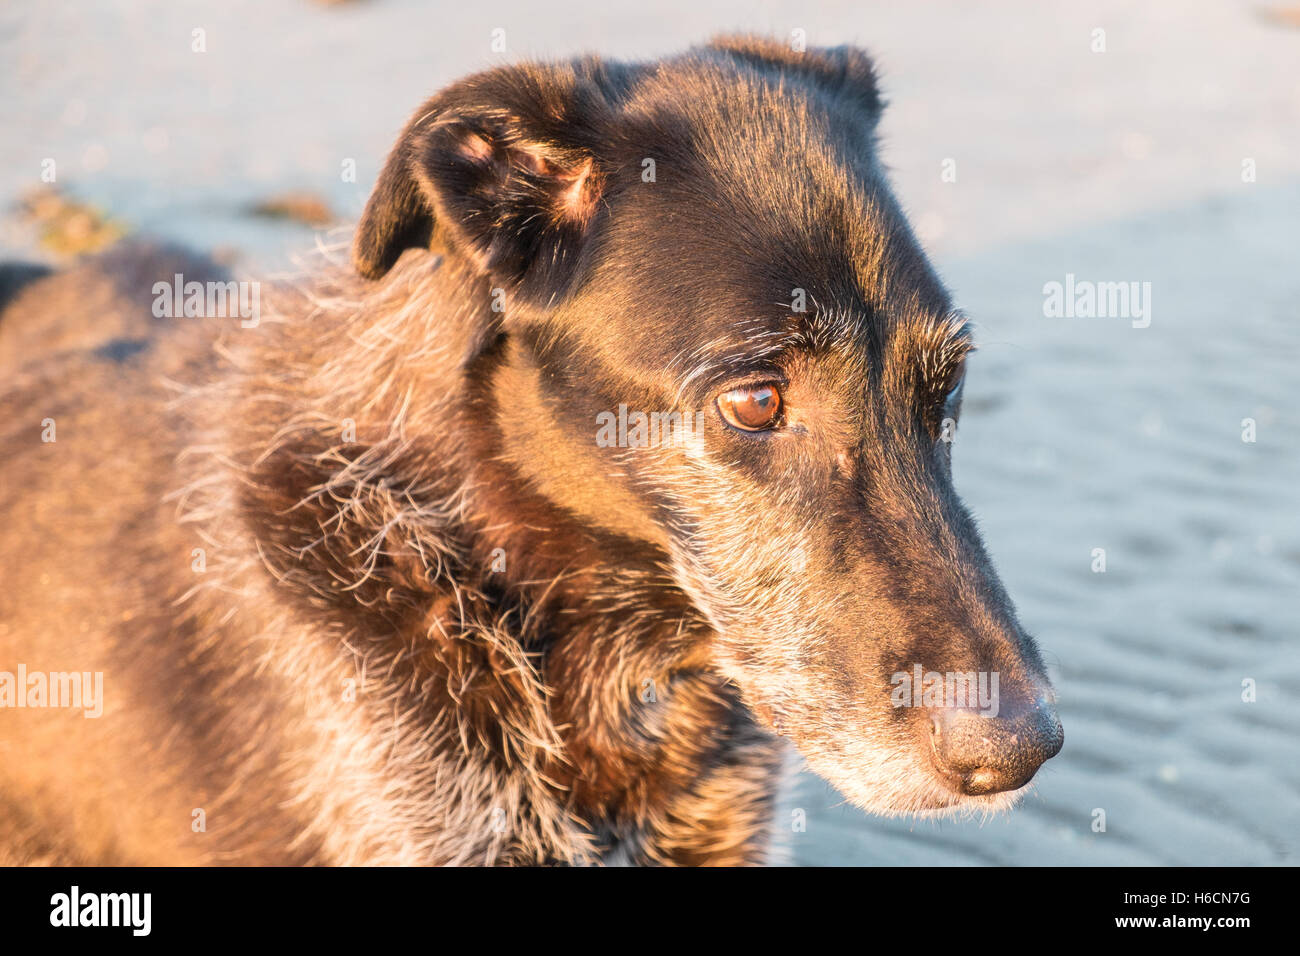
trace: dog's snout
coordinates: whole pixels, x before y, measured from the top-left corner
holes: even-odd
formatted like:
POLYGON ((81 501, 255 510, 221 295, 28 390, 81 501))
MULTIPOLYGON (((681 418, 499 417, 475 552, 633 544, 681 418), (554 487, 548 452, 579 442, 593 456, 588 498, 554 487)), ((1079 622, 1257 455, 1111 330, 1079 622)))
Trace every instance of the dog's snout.
POLYGON ((1064 740, 1063 730, 1055 709, 1048 701, 1040 700, 1018 713, 993 716, 968 708, 932 708, 929 712, 932 757, 937 770, 950 785, 964 794, 977 795, 1017 789, 1028 783, 1042 764, 1060 751, 1064 740))

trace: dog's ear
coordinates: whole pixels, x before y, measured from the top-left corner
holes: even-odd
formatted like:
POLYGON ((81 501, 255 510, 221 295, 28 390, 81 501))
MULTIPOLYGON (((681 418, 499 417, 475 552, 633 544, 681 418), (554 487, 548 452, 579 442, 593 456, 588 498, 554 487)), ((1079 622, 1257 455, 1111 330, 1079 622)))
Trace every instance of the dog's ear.
POLYGON ((595 154, 611 110, 597 82, 570 67, 528 65, 502 68, 465 79, 426 102, 405 128, 384 167, 366 207, 353 242, 353 262, 360 273, 369 278, 383 277, 407 247, 428 246, 436 230, 484 271, 524 292, 553 294, 569 280, 577 254, 596 221, 606 177, 595 154))
POLYGON ((784 73, 804 76, 829 94, 844 99, 862 111, 869 124, 874 126, 883 109, 884 103, 880 94, 874 65, 869 55, 861 49, 849 45, 830 48, 815 48, 799 51, 776 39, 749 35, 723 35, 711 39, 709 47, 756 66, 784 73))

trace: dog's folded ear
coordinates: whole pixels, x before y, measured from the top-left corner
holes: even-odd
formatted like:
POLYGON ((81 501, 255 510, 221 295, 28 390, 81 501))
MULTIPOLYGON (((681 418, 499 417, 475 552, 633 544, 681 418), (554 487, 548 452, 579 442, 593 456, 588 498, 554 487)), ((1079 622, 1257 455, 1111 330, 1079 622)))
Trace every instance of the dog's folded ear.
POLYGON ((842 98, 861 110, 868 123, 874 126, 884 106, 879 90, 875 68, 869 55, 859 48, 847 45, 831 48, 811 48, 801 51, 773 38, 748 35, 720 35, 710 41, 709 48, 729 54, 751 65, 783 73, 798 74, 815 83, 827 93, 842 98))
POLYGON ((367 278, 383 277, 407 247, 428 246, 436 230, 480 268, 502 282, 530 292, 553 294, 569 279, 578 251, 597 217, 605 178, 595 152, 610 109, 598 84, 569 67, 528 65, 501 68, 463 80, 425 103, 405 128, 385 165, 360 221, 353 243, 353 264, 367 278))

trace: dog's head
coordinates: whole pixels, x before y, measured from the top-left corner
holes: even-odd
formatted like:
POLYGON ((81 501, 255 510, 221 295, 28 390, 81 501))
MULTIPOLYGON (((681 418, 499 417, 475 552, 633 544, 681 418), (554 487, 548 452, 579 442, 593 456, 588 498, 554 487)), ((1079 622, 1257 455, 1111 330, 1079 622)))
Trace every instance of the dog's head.
POLYGON ((867 810, 895 812, 1004 807, 1063 742, 1042 660, 1017 618, 951 482, 950 457, 971 339, 886 185, 872 139, 881 104, 870 59, 854 48, 793 51, 771 41, 726 38, 676 60, 624 67, 589 59, 562 66, 508 66, 464 80, 430 100, 407 127, 385 168, 356 235, 353 260, 370 279, 384 275, 406 248, 438 245, 484 275, 500 310, 493 391, 506 453, 542 493, 593 524, 659 547, 677 582, 717 631, 713 658, 765 724, 792 739, 814 768, 867 810))

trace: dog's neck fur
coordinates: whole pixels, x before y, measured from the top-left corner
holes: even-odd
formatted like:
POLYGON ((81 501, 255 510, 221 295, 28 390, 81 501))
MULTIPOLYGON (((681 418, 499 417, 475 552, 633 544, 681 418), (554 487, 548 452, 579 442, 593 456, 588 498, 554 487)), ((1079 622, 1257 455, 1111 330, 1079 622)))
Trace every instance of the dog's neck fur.
POLYGON ((596 464, 588 453, 595 442, 596 422, 590 423, 587 431, 577 433, 557 420, 554 410, 544 398, 543 371, 526 348, 515 339, 505 343, 501 359, 492 377, 493 412, 503 452, 517 474, 549 502, 582 518, 585 523, 642 545, 634 549, 643 554, 647 548, 659 549, 657 565, 666 566, 668 545, 665 534, 641 501, 610 476, 610 470, 618 465, 611 459, 596 464))
POLYGON ((765 859, 771 795, 781 756, 774 740, 758 730, 730 687, 710 667, 708 627, 669 576, 649 518, 619 489, 565 455, 566 434, 541 410, 535 369, 524 352, 476 331, 490 324, 485 315, 448 315, 447 302, 483 301, 478 280, 454 264, 431 271, 428 253, 367 288, 345 280, 286 297, 274 337, 247 358, 238 404, 245 414, 233 433, 256 436, 230 456, 240 463, 241 511, 284 600, 313 615, 325 641, 344 641, 384 683, 376 696, 417 726, 402 729, 409 762, 488 764, 550 783, 542 790, 508 796, 479 793, 481 825, 509 831, 484 837, 489 860, 583 862, 616 851, 625 858, 665 862, 757 862, 765 859), (416 355, 398 351, 414 337, 387 334, 386 323, 427 322, 431 347, 416 355))

